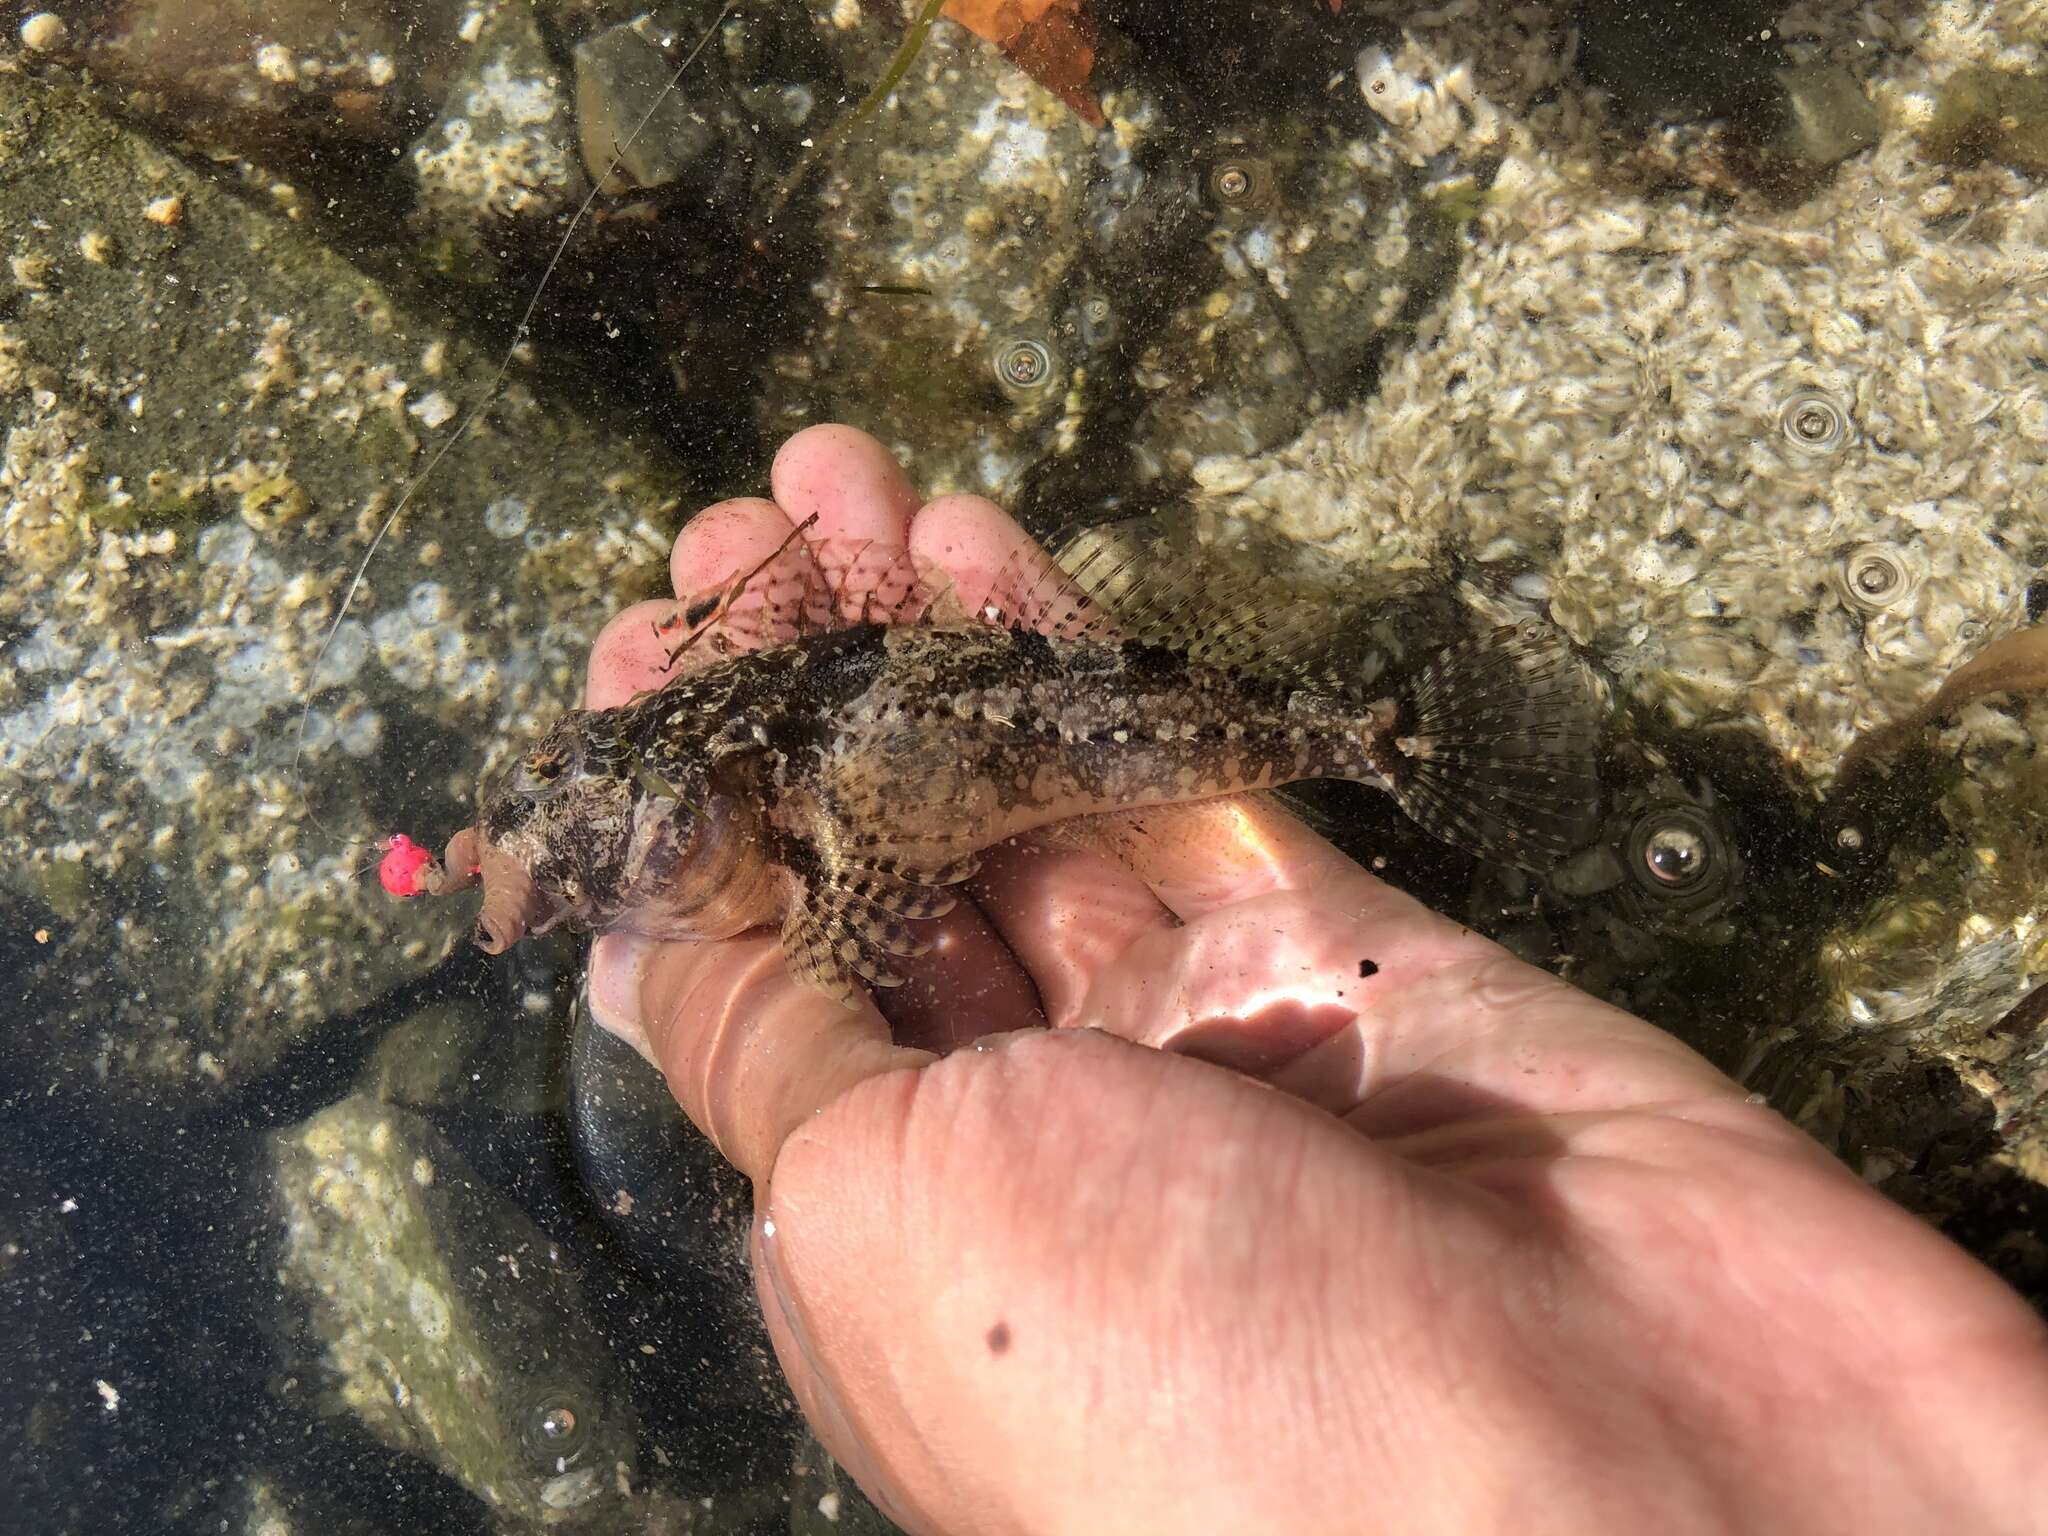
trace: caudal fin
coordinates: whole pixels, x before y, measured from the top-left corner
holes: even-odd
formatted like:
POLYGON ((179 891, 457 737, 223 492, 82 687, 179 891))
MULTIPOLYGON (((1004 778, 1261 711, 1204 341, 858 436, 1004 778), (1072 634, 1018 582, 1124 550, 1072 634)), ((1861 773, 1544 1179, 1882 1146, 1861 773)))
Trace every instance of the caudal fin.
POLYGON ((1543 872, 1590 837, 1597 819, 1599 790, 1595 760, 1600 721, 1590 679, 1557 630, 1530 619, 1447 650, 1422 669, 1408 688, 1398 727, 1403 768, 1395 774, 1394 792, 1403 809, 1433 835, 1482 856, 1501 858, 1532 872, 1543 872))

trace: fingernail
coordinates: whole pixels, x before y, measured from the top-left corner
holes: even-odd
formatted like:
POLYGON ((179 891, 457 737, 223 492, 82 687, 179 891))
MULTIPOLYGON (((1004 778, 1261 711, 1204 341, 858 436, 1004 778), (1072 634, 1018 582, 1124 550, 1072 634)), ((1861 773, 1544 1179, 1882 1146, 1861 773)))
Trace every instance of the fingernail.
POLYGON ((771 1327, 778 1324, 803 1360, 811 1385, 812 1428, 879 1510, 896 1525, 908 1526, 892 1489, 882 1478, 877 1462, 841 1404, 831 1378, 811 1340, 782 1258, 781 1233, 776 1219, 764 1204, 756 1219, 753 1245, 760 1292, 771 1327))
POLYGON ((656 941, 632 934, 608 934, 595 941, 586 974, 585 999, 592 1020, 628 1044, 652 1065, 658 1066, 642 1016, 642 990, 648 964, 657 947, 656 941))

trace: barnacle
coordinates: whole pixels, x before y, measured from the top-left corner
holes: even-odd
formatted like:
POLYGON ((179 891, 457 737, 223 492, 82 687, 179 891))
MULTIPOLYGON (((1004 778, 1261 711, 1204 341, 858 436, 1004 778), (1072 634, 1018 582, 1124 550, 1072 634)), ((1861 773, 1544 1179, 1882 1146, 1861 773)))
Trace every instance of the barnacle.
POLYGON ((530 521, 530 509, 526 503, 518 498, 506 496, 492 502, 485 508, 483 516, 486 530, 498 538, 514 538, 526 532, 530 521))
POLYGON ((1816 455, 1831 454, 1843 446, 1848 434, 1848 421, 1845 413, 1834 401, 1819 393, 1807 392, 1794 396, 1785 403, 1779 414, 1779 427, 1784 438, 1794 448, 1816 455))
POLYGON ((1845 553, 1838 568, 1838 579, 1841 592, 1849 607, 1868 613, 1877 613, 1902 603, 1918 588, 1917 570, 1898 549, 1882 543, 1865 543, 1853 547, 1845 553))
POLYGON ((1030 396, 1049 386, 1055 377, 1057 365, 1054 353, 1046 343, 1033 337, 1017 336, 1001 340, 992 352, 992 365, 998 382, 1008 393, 1030 396))

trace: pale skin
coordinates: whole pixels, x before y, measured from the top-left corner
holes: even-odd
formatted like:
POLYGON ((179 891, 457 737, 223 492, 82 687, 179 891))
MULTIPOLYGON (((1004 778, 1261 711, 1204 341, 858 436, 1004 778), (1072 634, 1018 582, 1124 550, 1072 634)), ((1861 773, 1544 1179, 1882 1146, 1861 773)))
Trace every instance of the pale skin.
MULTIPOLYGON (((892 1517, 914 1532, 1992 1532, 2048 1530, 2048 1329, 1995 1275, 1868 1189, 1803 1134, 1669 1036, 1560 982, 1382 884, 1265 799, 1101 819, 1077 839, 995 849, 906 987, 852 1011, 791 981, 772 933, 696 945, 603 938, 591 961, 593 1010, 663 1071, 681 1107, 756 1184, 755 1276, 778 1356, 818 1434, 892 1517)), ((972 598, 1023 538, 1004 512, 975 497, 921 501, 881 444, 848 428, 815 427, 783 446, 766 499, 722 502, 688 524, 671 557, 676 591, 695 595, 753 567, 812 515, 805 538, 905 548, 972 598)), ((669 602, 623 612, 595 644, 587 702, 610 706, 665 675, 669 602)))

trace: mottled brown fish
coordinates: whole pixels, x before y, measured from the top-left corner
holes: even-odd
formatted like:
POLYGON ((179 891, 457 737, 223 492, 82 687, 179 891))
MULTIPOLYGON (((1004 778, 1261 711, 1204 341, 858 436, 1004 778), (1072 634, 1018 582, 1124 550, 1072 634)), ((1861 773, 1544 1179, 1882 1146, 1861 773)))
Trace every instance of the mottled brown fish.
POLYGON ((493 952, 554 925, 704 940, 777 924, 794 973, 836 996, 902 981, 899 962, 924 952, 918 924, 949 910, 982 849, 1048 824, 1104 810, 1181 803, 1313 779, 1347 779, 1387 789, 1426 830, 1472 851, 1541 869, 1572 847, 1594 804, 1596 715, 1584 674, 1559 635, 1533 620, 1451 648, 1403 681, 1360 689, 1304 660, 1301 627, 1235 592, 1227 602, 1201 601, 1187 583, 1124 560, 1086 590, 1119 589, 1109 611, 1073 604, 1056 623, 1037 613, 1030 628, 992 610, 946 621, 919 595, 892 606, 892 621, 826 628, 813 591, 777 600, 773 645, 730 656, 612 710, 570 712, 483 792, 477 826, 450 845, 449 868, 479 867, 486 892, 478 942, 493 952))

